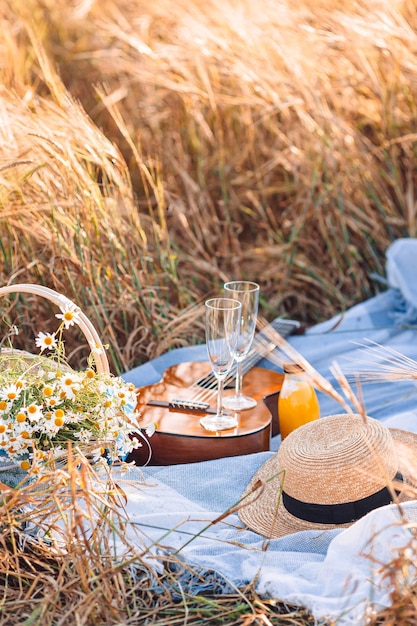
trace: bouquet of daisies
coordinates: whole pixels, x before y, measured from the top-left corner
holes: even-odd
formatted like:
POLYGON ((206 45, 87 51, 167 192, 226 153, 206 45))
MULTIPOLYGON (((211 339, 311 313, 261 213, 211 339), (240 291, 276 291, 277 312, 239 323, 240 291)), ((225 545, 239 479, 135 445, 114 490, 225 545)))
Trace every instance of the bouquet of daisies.
POLYGON ((102 346, 92 344, 87 368, 83 371, 75 371, 66 363, 63 338, 64 330, 79 322, 80 310, 71 303, 61 308, 61 312, 55 316, 61 321, 55 333, 39 332, 35 341, 39 351, 36 356, 8 348, 0 350, 0 455, 24 470, 42 466, 42 462, 51 454, 57 456, 67 450, 68 442, 87 450, 94 460, 100 458, 105 454, 108 463, 124 457, 141 444, 136 409, 137 398, 134 386, 108 373, 98 373, 94 367, 95 360, 102 350, 102 346))

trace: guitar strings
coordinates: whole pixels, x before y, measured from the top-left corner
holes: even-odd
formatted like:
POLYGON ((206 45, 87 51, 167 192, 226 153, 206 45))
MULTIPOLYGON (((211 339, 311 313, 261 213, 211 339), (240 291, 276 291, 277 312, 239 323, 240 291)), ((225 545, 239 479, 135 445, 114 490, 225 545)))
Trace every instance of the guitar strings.
MULTIPOLYGON (((243 375, 249 371, 261 358, 268 358, 268 354, 272 354, 277 345, 274 340, 274 334, 272 334, 268 340, 268 334, 276 333, 283 338, 284 332, 287 337, 294 329, 295 323, 291 320, 284 320, 279 318, 270 323, 266 322, 258 318, 257 325, 262 325, 262 330, 255 336, 252 347, 242 365, 242 371, 243 375), (280 329, 282 334, 278 333, 280 329)), ((193 398, 194 402, 204 402, 210 404, 216 394, 218 385, 217 380, 212 371, 207 374, 199 378, 190 385, 190 389, 194 389, 198 390, 193 398)), ((230 386, 234 381, 236 373, 236 362, 224 381, 224 387, 230 386)))

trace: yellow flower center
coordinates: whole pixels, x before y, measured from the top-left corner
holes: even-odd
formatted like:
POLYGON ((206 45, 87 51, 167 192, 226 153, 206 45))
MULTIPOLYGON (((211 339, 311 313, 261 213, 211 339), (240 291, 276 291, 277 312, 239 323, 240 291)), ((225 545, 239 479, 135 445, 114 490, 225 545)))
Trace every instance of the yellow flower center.
POLYGON ((17 414, 16 417, 17 422, 22 423, 26 421, 26 417, 25 414, 20 412, 20 413, 17 414))
POLYGON ((53 395, 53 388, 49 386, 45 387, 44 386, 43 392, 46 397, 49 397, 53 395))
POLYGON ((7 402, 5 400, 1 400, 0 403, 0 410, 6 410, 8 405, 7 406, 7 402))
POLYGON ((16 392, 10 391, 9 393, 8 391, 7 397, 9 400, 13 400, 16 399, 17 395, 16 392))
POLYGON ((6 426, 4 424, 0 424, 0 433, 4 433, 6 430, 6 426))
POLYGON ((26 471, 30 469, 30 462, 27 460, 23 460, 20 465, 21 469, 26 471))
POLYGON ((56 417, 54 421, 55 425, 58 427, 62 427, 64 423, 64 422, 63 418, 56 417))
POLYGON ((29 405, 27 408, 28 413, 33 414, 31 415, 36 414, 37 410, 38 410, 36 406, 34 405, 29 405))
POLYGON ((56 418, 63 418, 65 414, 63 410, 61 409, 56 409, 54 413, 56 418))

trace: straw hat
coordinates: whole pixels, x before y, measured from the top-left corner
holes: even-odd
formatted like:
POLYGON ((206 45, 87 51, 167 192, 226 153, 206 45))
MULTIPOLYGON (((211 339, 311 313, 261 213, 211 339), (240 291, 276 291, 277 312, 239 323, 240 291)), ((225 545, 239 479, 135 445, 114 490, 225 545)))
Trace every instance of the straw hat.
POLYGON ((340 528, 348 526, 371 510, 395 501, 403 501, 414 498, 410 485, 417 486, 417 435, 399 429, 389 429, 380 422, 370 417, 365 420, 358 414, 340 414, 321 418, 296 429, 285 438, 276 454, 260 467, 244 492, 239 515, 242 521, 252 530, 266 537, 275 538, 303 530, 340 528))

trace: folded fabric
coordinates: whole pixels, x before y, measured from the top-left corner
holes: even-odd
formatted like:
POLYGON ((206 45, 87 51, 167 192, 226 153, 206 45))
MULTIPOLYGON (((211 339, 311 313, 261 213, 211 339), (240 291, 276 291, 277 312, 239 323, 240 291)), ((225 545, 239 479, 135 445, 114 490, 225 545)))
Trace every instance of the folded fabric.
MULTIPOLYGON (((236 504, 253 475, 280 445, 280 436, 274 438, 269 452, 176 466, 133 468, 129 478, 144 476, 150 485, 142 489, 140 498, 134 495, 135 481, 128 488, 128 510, 131 522, 132 542, 136 530, 140 528, 149 542, 162 540, 167 549, 178 551, 182 558, 207 572, 207 580, 214 584, 213 571, 218 573, 226 593, 235 585, 242 586, 256 581, 257 592, 306 607, 315 617, 337 620, 338 625, 366 623, 366 613, 391 605, 390 584, 383 576, 383 565, 388 564, 411 539, 410 531, 400 522, 396 505, 389 505, 373 511, 345 530, 304 531, 270 541, 244 528, 235 512, 213 526, 212 521, 236 504)), ((344 372, 354 372, 367 367, 370 359, 369 340, 412 359, 417 359, 417 339, 414 324, 417 319, 417 275, 413 272, 417 255, 417 240, 400 239, 387 250, 388 290, 316 326, 303 335, 291 337, 290 342, 314 367, 337 387, 332 365, 336 362, 344 372)), ((391 383, 368 383, 360 388, 368 414, 390 426, 417 432, 417 389, 414 381, 398 381, 391 383)), ((199 361, 207 358, 205 345, 172 351, 125 374, 124 378, 139 387, 157 382, 170 365, 191 360, 199 361)), ((344 411, 336 402, 323 394, 318 394, 322 416, 344 411)), ((417 503, 410 502, 403 505, 406 517, 414 523, 417 519, 417 503)), ((205 582, 191 577, 184 581, 195 592, 203 591, 205 582)), ((277 369, 273 363, 265 359, 259 365, 277 369)), ((383 357, 373 355, 374 363, 383 357)))
POLYGON ((417 239, 409 238, 403 238, 395 241, 388 249, 386 255, 386 269, 388 284, 398 291, 398 307, 392 312, 398 324, 417 324, 417 282, 415 279, 415 269, 417 265, 417 239))

